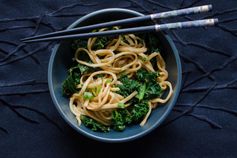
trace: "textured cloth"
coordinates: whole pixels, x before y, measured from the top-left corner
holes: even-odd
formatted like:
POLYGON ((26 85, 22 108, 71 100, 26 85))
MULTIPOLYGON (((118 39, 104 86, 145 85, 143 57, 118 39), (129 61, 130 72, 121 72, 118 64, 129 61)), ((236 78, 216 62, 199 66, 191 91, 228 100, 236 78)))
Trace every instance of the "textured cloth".
POLYGON ((236 145, 237 141, 237 99, 236 95, 237 87, 237 40, 237 0, 148 0, 144 1, 126 0, 117 1, 103 0, 9 0, 1 0, 0 11, 0 116, 0 157, 6 158, 27 157, 71 157, 99 157, 103 156, 134 157, 209 157, 237 157, 236 145), (181 56, 183 73, 183 87, 176 106, 167 119, 163 127, 158 128, 146 136, 138 140, 126 143, 116 144, 111 144, 96 142, 77 133, 60 117, 49 95, 47 83, 47 71, 50 54, 53 44, 39 43, 24 45, 19 39, 29 36, 64 29, 70 24, 85 14, 104 8, 117 7, 131 9, 147 14, 210 3, 214 5, 214 12, 170 19, 168 21, 175 21, 205 18, 210 17, 218 17, 220 21, 219 25, 215 27, 171 31, 167 33, 173 38, 181 56))

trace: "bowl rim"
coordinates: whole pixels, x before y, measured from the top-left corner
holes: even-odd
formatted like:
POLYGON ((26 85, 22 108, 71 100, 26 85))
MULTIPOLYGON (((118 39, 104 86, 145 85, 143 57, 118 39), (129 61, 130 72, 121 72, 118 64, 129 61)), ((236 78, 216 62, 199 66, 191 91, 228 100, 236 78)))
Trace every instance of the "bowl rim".
MULTIPOLYGON (((56 96, 54 92, 52 76, 52 72, 54 63, 54 60, 58 50, 60 43, 56 44, 52 49, 52 51, 49 62, 48 69, 48 81, 49 91, 54 104, 54 105, 63 119, 74 129, 78 132, 87 137, 98 141, 106 142, 110 143, 125 142, 140 138, 145 135, 149 133, 155 129, 161 124, 171 111, 177 101, 177 99, 179 95, 181 87, 182 73, 181 63, 178 51, 174 43, 170 37, 166 34, 163 34, 164 37, 168 42, 172 50, 175 57, 175 60, 177 64, 177 74, 176 92, 174 96, 173 103, 167 109, 157 122, 151 126, 147 129, 141 132, 131 136, 123 138, 106 138, 98 136, 96 136, 85 131, 81 129, 78 125, 76 126, 70 121, 69 120, 64 112, 60 106, 60 104, 57 100, 56 96)), ((144 14, 138 12, 133 10, 128 9, 116 8, 106 8, 108 9, 103 9, 95 11, 84 16, 83 16, 71 24, 67 29, 70 29, 74 27, 84 20, 94 16, 100 13, 114 11, 118 11, 135 14, 139 16, 144 16, 144 14)))

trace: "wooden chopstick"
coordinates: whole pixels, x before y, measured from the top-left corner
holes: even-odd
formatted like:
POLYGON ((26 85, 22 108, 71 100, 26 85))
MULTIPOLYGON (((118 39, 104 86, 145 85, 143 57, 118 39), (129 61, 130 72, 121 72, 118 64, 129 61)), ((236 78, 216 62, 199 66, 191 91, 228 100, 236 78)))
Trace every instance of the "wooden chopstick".
POLYGON ((172 29, 183 28, 198 27, 207 26, 211 26, 215 25, 218 21, 218 19, 207 19, 203 20, 198 20, 182 22, 170 23, 158 25, 158 24, 155 25, 138 27, 130 28, 115 30, 111 30, 100 32, 83 33, 79 34, 66 35, 50 37, 35 39, 27 40, 23 41, 27 43, 31 42, 35 42, 50 41, 55 40, 70 39, 87 38, 91 37, 108 36, 124 34, 135 33, 153 32, 157 32, 172 29))
POLYGON ((72 34, 76 34, 81 33, 87 31, 92 31, 90 30, 101 28, 113 26, 122 26, 130 24, 134 24, 140 22, 151 21, 155 21, 159 19, 172 17, 184 15, 199 13, 203 12, 207 12, 211 10, 212 10, 212 5, 204 5, 202 6, 194 7, 176 10, 165 12, 142 16, 130 18, 119 20, 108 22, 102 23, 86 26, 81 27, 72 29, 59 31, 35 36, 22 39, 21 40, 23 41, 35 39, 42 38, 57 36, 67 35, 72 34))

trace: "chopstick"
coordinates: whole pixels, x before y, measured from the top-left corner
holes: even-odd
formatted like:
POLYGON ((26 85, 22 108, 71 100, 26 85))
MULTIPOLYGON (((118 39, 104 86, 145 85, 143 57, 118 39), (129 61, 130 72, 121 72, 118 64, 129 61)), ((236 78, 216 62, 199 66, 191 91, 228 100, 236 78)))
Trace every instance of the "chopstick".
POLYGON ((182 22, 170 23, 158 25, 158 24, 155 25, 138 27, 115 30, 112 30, 100 32, 83 33, 79 34, 66 35, 50 37, 36 39, 28 40, 23 41, 27 43, 32 42, 38 42, 56 40, 68 39, 87 38, 91 37, 108 36, 117 35, 133 33, 155 32, 156 32, 173 29, 182 28, 198 27, 207 26, 211 26, 215 25, 218 21, 218 19, 207 19, 203 20, 198 20, 182 22))
POLYGON ((207 12, 211 10, 212 10, 212 5, 204 5, 202 6, 194 7, 176 10, 165 12, 142 16, 130 18, 119 20, 108 22, 102 23, 76 28, 49 33, 21 39, 23 41, 41 38, 52 37, 54 36, 65 35, 80 33, 87 31, 91 31, 91 30, 100 28, 104 27, 117 26, 122 26, 130 24, 134 24, 140 22, 151 21, 155 21, 159 19, 172 17, 184 15, 199 13, 203 12, 207 12))

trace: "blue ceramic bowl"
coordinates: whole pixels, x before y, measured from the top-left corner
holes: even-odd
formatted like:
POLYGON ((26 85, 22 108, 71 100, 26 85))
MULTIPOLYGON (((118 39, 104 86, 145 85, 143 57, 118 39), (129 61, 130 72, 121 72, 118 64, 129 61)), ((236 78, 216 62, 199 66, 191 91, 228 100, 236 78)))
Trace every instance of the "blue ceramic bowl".
MULTIPOLYGON (((142 128, 138 125, 134 125, 126 128, 123 132, 112 131, 107 133, 94 132, 83 125, 79 126, 75 117, 71 112, 69 108, 69 99, 62 96, 62 83, 67 75, 67 71, 70 66, 72 62, 72 58, 74 54, 69 46, 71 46, 70 41, 64 41, 57 45, 53 48, 51 57, 49 62, 48 75, 48 80, 50 93, 54 103, 58 111, 66 122, 71 126, 77 131, 82 134, 88 137, 99 141, 108 142, 122 142, 134 140, 147 134, 153 130, 161 124, 165 119, 171 111, 176 102, 178 96, 180 91, 181 83, 181 65, 180 60, 177 49, 172 41, 169 36, 162 33, 157 33, 157 37, 160 40, 159 47, 161 47, 161 52, 163 57, 167 64, 167 69, 169 73, 169 81, 171 81, 174 87, 174 94, 166 105, 159 107, 153 111, 146 124, 142 128)), ((144 15, 135 11, 124 9, 112 8, 110 9, 105 9, 93 12, 81 18, 68 27, 68 29, 80 26, 107 21, 138 16, 142 16, 144 15)))

